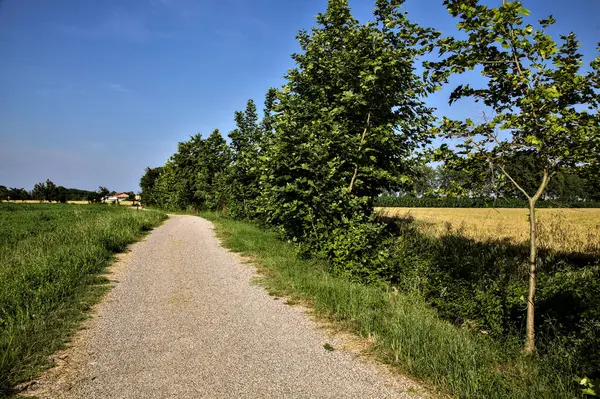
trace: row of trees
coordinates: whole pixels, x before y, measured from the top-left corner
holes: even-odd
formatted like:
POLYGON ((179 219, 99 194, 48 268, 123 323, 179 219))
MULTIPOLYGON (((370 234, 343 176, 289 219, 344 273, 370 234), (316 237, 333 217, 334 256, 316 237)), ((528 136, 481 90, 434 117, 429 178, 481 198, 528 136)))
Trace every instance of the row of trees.
MULTIPOLYGON (((96 203, 103 202, 106 197, 117 193, 104 187, 100 186, 98 190, 93 191, 69 188, 58 186, 48 178, 46 181, 35 184, 30 192, 23 188, 10 188, 0 185, 0 201, 18 201, 33 200, 64 203, 71 201, 87 201, 91 203, 96 203)), ((129 199, 135 199, 135 193, 129 192, 129 199)))
POLYGON ((449 180, 445 192, 479 195, 491 185, 505 190, 505 195, 520 195, 528 200, 531 225, 530 288, 528 300, 527 353, 534 350, 533 322, 536 273, 535 202, 546 194, 551 181, 567 180, 577 172, 589 173, 588 181, 596 184, 600 150, 600 118, 598 114, 600 82, 600 58, 596 58, 584 72, 575 34, 561 36, 562 44, 552 40, 545 30, 555 22, 551 17, 532 24, 524 22, 529 13, 519 1, 503 1, 499 7, 488 7, 475 0, 444 0, 450 14, 458 19, 462 39, 446 38, 434 30, 411 23, 401 8, 402 0, 376 0, 373 22, 361 23, 352 16, 346 0, 329 0, 327 12, 317 15, 318 27, 298 33, 301 52, 292 56, 297 66, 288 71, 283 88, 268 91, 263 118, 259 120, 254 103, 249 101, 245 111, 235 113, 236 129, 229 134, 229 146, 217 129, 204 140, 199 134, 178 145, 178 151, 160 168, 148 168, 141 182, 143 202, 165 208, 218 210, 234 217, 254 219, 279 231, 284 238, 294 242, 303 253, 326 258, 336 272, 368 280, 389 277, 394 238, 373 212, 373 200, 383 192, 408 192, 417 187, 427 160, 442 161, 449 180), (447 84, 451 76, 475 71, 486 80, 480 87, 458 86, 449 97, 451 103, 468 98, 484 103, 491 117, 458 121, 444 118, 437 124, 433 111, 424 103, 426 96, 447 84), (424 74, 417 74, 417 59, 436 59, 424 63, 424 74), (450 141, 432 150, 433 136, 450 141), (520 163, 522 158, 531 160, 530 164, 520 163))
MULTIPOLYGON (((468 174, 462 170, 451 169, 442 164, 435 167, 425 164, 415 166, 415 175, 412 185, 409 189, 390 194, 432 198, 441 197, 450 197, 467 198, 472 197, 472 193, 483 194, 484 197, 497 198, 512 198, 525 199, 522 193, 509 181, 503 180, 501 175, 497 171, 492 175, 487 175, 488 180, 478 181, 473 181, 468 174)), ((594 201, 600 201, 600 179, 590 179, 581 171, 576 168, 567 168, 562 171, 558 171, 550 182, 542 197, 545 200, 551 200, 559 204, 575 203, 579 201, 589 202, 594 201)), ((532 156, 520 155, 516 161, 509 166, 510 170, 528 191, 532 191, 539 178, 540 169, 536 167, 532 156)))

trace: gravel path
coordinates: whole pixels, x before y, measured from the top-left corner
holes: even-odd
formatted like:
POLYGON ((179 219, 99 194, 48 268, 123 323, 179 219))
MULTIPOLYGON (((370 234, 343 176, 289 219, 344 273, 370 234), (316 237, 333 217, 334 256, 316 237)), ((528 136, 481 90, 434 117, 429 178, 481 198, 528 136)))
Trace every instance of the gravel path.
POLYGON ((41 397, 91 398, 415 398, 414 384, 392 376, 381 366, 369 363, 344 350, 326 351, 324 343, 341 344, 316 326, 301 309, 288 306, 268 295, 264 289, 250 283, 255 273, 250 266, 240 263, 237 256, 222 248, 215 237, 210 222, 194 216, 172 216, 165 224, 154 231, 146 240, 136 244, 114 267, 113 277, 118 282, 96 310, 83 331, 76 336, 72 348, 55 355, 58 365, 30 387, 29 394, 41 397))

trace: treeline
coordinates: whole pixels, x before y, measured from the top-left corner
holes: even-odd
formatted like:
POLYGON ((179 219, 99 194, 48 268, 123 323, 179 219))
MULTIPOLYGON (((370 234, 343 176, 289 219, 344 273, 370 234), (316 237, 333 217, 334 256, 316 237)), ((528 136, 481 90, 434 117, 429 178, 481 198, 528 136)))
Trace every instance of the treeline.
MULTIPOLYGON (((48 178, 46 181, 35 184, 31 191, 21 188, 7 187, 0 184, 0 201, 23 201, 32 200, 54 202, 65 203, 69 201, 87 201, 90 203, 98 203, 103 202, 106 197, 110 195, 114 195, 116 192, 110 190, 105 187, 100 186, 98 190, 94 191, 71 188, 66 188, 62 186, 58 186, 48 178)), ((128 192, 130 198, 134 199, 136 195, 132 192, 128 192)))
MULTIPOLYGON (((393 193, 388 193, 387 197, 400 197, 397 203, 414 203, 417 207, 420 201, 403 197, 428 198, 423 203, 436 203, 428 199, 441 198, 441 202, 456 203, 458 207, 467 207, 470 202, 476 207, 487 204, 491 201, 498 204, 498 207, 526 207, 526 200, 522 193, 510 182, 504 179, 501 173, 486 174, 483 179, 473 179, 466 171, 452 169, 442 164, 435 167, 426 164, 414 166, 413 184, 406 189, 393 193), (481 198, 470 201, 473 196, 478 196, 481 198)), ((556 172, 550 181, 538 204, 541 207, 597 207, 600 200, 600 180, 596 174, 587 177, 584 169, 573 166, 556 172)), ((539 180, 541 171, 535 164, 534 153, 524 153, 518 155, 511 163, 509 167, 512 177, 519 181, 528 192, 534 191, 536 184, 539 180)))
MULTIPOLYGON (((407 195, 400 196, 388 195, 382 195, 376 199, 375 205, 379 207, 413 207, 436 208, 527 208, 527 200, 515 198, 504 198, 482 197, 478 198, 460 197, 430 197, 432 196, 419 197, 407 195)), ((537 204, 537 208, 600 208, 600 202, 594 201, 578 201, 570 202, 551 200, 540 200, 537 204)))
MULTIPOLYGON (((600 318, 600 268, 594 259, 564 257, 536 250, 535 207, 543 200, 587 201, 599 198, 589 189, 573 190, 573 184, 597 185, 600 148, 599 116, 580 110, 600 104, 600 59, 584 74, 579 73, 580 60, 574 35, 565 37, 560 45, 523 21, 529 13, 520 2, 505 2, 498 8, 488 8, 473 0, 444 1, 468 39, 442 38, 439 32, 411 23, 400 7, 402 0, 376 0, 373 22, 361 23, 352 16, 346 0, 329 0, 327 11, 317 16, 317 27, 298 33, 301 52, 292 56, 297 65, 285 74, 286 83, 279 89, 269 89, 261 116, 252 100, 234 115, 236 128, 228 133, 229 143, 217 129, 207 137, 198 134, 179 144, 178 149, 163 166, 147 169, 140 182, 142 203, 170 210, 212 210, 232 218, 249 220, 279 233, 281 238, 294 244, 302 256, 326 260, 329 271, 356 281, 392 284, 417 295, 439 310, 442 317, 507 343, 515 337, 526 341, 525 353, 534 352, 534 328, 539 328, 538 349, 557 388, 570 390, 574 374, 600 376, 600 318), (416 229, 379 220, 373 209, 382 194, 396 193, 471 198, 495 198, 520 198, 530 212, 532 246, 524 248, 493 242, 481 245, 460 237, 422 237, 416 229), (425 101, 426 96, 448 83, 449 76, 481 67, 488 86, 478 91, 463 85, 454 90, 449 101, 470 96, 493 108, 495 117, 481 122, 437 120, 425 101), (443 161, 446 182, 427 182, 430 161, 443 161), (443 61, 424 64, 425 74, 417 74, 416 61, 435 50, 443 61), (543 288, 538 287, 542 309, 534 316, 537 266, 541 268, 543 288), (435 136, 455 141, 433 149, 432 140, 435 136), (578 309, 564 310, 566 298, 576 298, 578 309), (560 179, 580 182, 560 187, 560 179)), ((545 27, 553 24, 552 18, 539 22, 545 27)))

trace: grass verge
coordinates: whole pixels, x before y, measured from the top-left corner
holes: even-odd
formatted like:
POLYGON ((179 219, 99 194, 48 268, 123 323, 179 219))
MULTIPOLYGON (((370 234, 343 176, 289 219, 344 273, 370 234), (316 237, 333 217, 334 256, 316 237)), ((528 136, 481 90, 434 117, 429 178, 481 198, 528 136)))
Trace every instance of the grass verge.
POLYGON ((318 315, 349 331, 373 342, 373 354, 381 361, 392 365, 402 372, 418 379, 442 393, 464 398, 551 398, 580 396, 572 389, 572 383, 549 369, 540 361, 522 355, 517 347, 501 346, 488 338, 475 335, 469 330, 460 328, 440 319, 435 311, 428 306, 422 298, 391 291, 387 286, 366 285, 331 275, 323 263, 298 258, 292 246, 278 239, 277 235, 263 230, 252 224, 223 218, 213 213, 202 213, 201 216, 213 222, 224 245, 234 251, 250 257, 259 268, 263 276, 260 281, 274 295, 285 296, 308 303, 318 315))
POLYGON ((63 346, 85 316, 85 311, 98 300, 107 289, 107 280, 102 274, 107 266, 114 260, 114 254, 121 252, 166 218, 162 212, 138 212, 122 207, 109 207, 100 205, 24 204, 4 204, 0 205, 0 306, 0 397, 11 395, 16 384, 32 378, 49 363, 48 356, 63 346))

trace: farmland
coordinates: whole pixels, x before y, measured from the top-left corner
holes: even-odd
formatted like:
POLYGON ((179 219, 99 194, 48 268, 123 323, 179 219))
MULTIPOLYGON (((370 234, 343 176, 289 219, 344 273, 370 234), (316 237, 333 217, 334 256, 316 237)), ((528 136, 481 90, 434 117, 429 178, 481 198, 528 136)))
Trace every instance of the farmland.
MULTIPOLYGON (((456 233, 478 241, 497 240, 504 240, 517 244, 524 244, 529 238, 529 230, 527 210, 507 208, 497 209, 487 208, 378 208, 379 214, 386 217, 414 220, 419 230, 423 233, 439 237, 447 233, 456 233)), ((596 255, 600 255, 600 209, 540 209, 537 211, 539 222, 539 242, 541 247, 561 252, 575 252, 596 255)))
POLYGON ((0 210, 0 311, 0 396, 9 393, 13 385, 33 376, 39 369, 47 364, 47 356, 62 346, 88 309, 106 289, 106 280, 101 274, 113 258, 114 254, 120 252, 166 218, 164 214, 152 211, 138 212, 122 207, 95 205, 45 204, 20 204, 0 203, 0 210))
MULTIPOLYGON (((398 229, 399 239, 395 248, 397 265, 393 281, 402 291, 415 292, 424 297, 443 319, 493 338, 504 346, 506 352, 515 338, 522 339, 523 335, 525 297, 527 293, 528 265, 528 227, 527 209, 453 208, 378 208, 376 212, 398 229)), ((557 375, 598 375, 599 354, 597 345, 600 329, 598 322, 600 290, 598 286, 600 245, 600 209, 537 209, 539 249, 536 301, 537 312, 535 321, 538 333, 537 351, 542 364, 557 375)))

